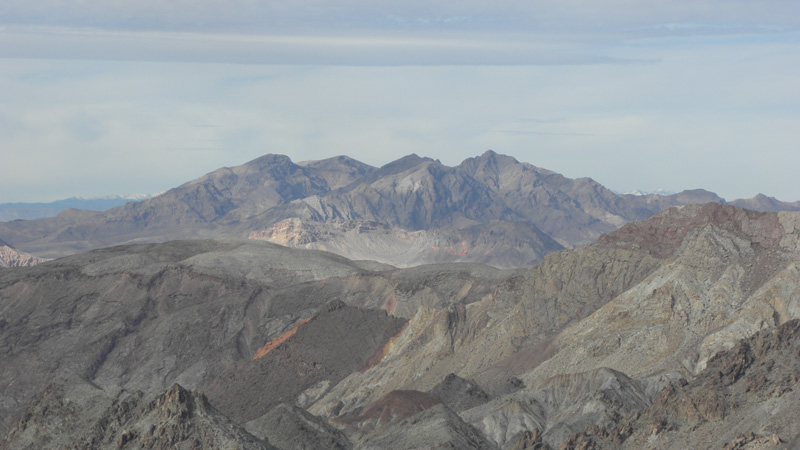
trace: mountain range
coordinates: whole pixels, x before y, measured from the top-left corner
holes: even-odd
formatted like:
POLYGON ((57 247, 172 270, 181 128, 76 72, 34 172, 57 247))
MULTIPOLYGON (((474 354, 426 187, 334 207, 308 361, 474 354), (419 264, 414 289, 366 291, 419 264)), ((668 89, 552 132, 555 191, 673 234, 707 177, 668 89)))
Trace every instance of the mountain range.
POLYGON ((144 194, 132 194, 130 195, 119 195, 89 198, 75 197, 49 202, 23 203, 25 202, 7 203, 0 203, 0 222, 4 221, 19 220, 30 220, 55 216, 59 213, 67 209, 76 209, 102 211, 133 201, 140 201, 151 197, 154 195, 144 194))
MULTIPOLYGON (((705 202, 726 202, 714 193, 696 189, 671 195, 619 195, 588 178, 572 179, 489 150, 452 168, 435 160, 411 155, 377 168, 343 156, 323 160, 295 163, 283 155, 266 155, 237 167, 222 168, 150 199, 129 203, 102 212, 69 209, 52 218, 0 223, 0 237, 18 249, 41 257, 52 258, 109 245, 168 241, 173 239, 240 238, 264 239, 284 245, 330 251, 352 259, 371 259, 402 267, 435 262, 479 262, 501 267, 521 267, 538 263, 547 252, 583 246, 629 222, 644 219, 668 207, 705 202)), ((800 205, 760 196, 731 202, 756 210, 800 210, 800 205)))
MULTIPOLYGON (((412 155, 377 169, 345 157, 294 164, 284 156, 268 155, 242 166, 221 169, 154 198, 101 212, 67 211, 55 218, 1 223, 2 237, 25 251, 51 246, 55 258, 28 267, 0 267, 0 449, 58 448, 433 449, 574 449, 797 448, 800 444, 800 232, 800 212, 744 209, 705 191, 687 191, 671 196, 617 195, 589 179, 572 179, 490 152, 454 167, 412 155)), ((793 205, 758 196, 747 206, 791 210, 793 205)))

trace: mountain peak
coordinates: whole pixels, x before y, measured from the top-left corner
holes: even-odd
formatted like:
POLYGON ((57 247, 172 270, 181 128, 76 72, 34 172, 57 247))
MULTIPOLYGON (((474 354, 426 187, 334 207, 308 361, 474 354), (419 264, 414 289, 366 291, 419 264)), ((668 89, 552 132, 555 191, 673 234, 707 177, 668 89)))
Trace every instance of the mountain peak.
POLYGON ((776 213, 760 212, 714 202, 700 204, 694 204, 670 208, 642 221, 628 224, 615 231, 600 237, 596 244, 605 247, 610 246, 620 248, 641 248, 660 258, 669 257, 675 252, 689 233, 705 226, 710 225, 745 238, 767 248, 778 244, 783 233, 776 213))
POLYGON ((272 167, 287 167, 295 165, 288 156, 279 154, 266 154, 250 161, 242 165, 233 168, 234 170, 238 169, 246 172, 254 168, 260 171, 272 167))
POLYGON ((270 153, 261 156, 250 161, 245 164, 283 164, 292 163, 291 159, 288 155, 270 153))
POLYGON ((340 155, 319 160, 307 160, 296 163, 297 165, 305 167, 317 167, 340 166, 371 166, 346 155, 340 155))
POLYGON ((433 162, 433 159, 426 157, 421 157, 414 153, 411 154, 386 164, 379 169, 379 173, 383 176, 399 173, 427 162, 433 162))
POLYGON ((500 155, 493 151, 493 150, 489 149, 479 156, 477 159, 482 160, 493 160, 497 159, 500 155))
POLYGON ((496 152, 490 149, 479 156, 465 159, 459 166, 463 168, 473 168, 473 170, 478 167, 492 166, 496 167, 502 165, 513 165, 520 164, 518 160, 510 156, 496 153, 496 152))
POLYGON ((758 211, 800 211, 800 201, 796 202, 787 202, 781 201, 773 197, 768 196, 762 193, 760 193, 749 199, 737 199, 730 202, 730 204, 758 211))

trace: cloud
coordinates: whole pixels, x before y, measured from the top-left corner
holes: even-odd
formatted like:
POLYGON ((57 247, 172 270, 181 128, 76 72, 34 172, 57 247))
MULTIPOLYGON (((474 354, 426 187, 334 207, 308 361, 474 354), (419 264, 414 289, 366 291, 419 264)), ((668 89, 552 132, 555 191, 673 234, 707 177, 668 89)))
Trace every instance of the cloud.
POLYGON ((630 27, 663 24, 756 25, 767 24, 797 28, 798 6, 795 0, 776 0, 765 3, 748 0, 728 0, 724 2, 704 0, 675 0, 668 2, 631 2, 627 0, 508 0, 500 2, 473 0, 449 2, 374 0, 141 0, 134 2, 121 2, 117 0, 5 0, 0 7, 0 22, 8 24, 80 27, 109 29, 232 32, 294 34, 317 30, 326 33, 337 30, 434 29, 526 31, 554 29, 569 33, 590 29, 610 29, 623 30, 630 27))
POLYGON ((800 199, 793 168, 798 166, 800 83, 797 0, 771 2, 768 7, 749 1, 681 1, 668 2, 511 0, 500 2, 359 1, 143 0, 137 2, 58 0, 5 0, 0 5, 0 134, 4 151, 0 174, 0 192, 4 201, 162 191, 217 168, 239 164, 269 152, 288 154, 295 160, 319 159, 343 153, 377 166, 414 151, 454 165, 489 148, 572 177, 590 176, 618 191, 705 187, 729 198, 751 196, 760 191, 788 200, 800 199))
POLYGON ((556 0, 490 2, 474 0, 459 2, 438 2, 374 0, 322 1, 187 0, 122 2, 107 0, 82 1, 74 0, 5 0, 0 6, 0 58, 51 58, 275 64, 352 65, 517 65, 608 64, 655 61, 653 57, 627 58, 614 54, 614 50, 644 40, 690 37, 741 37, 768 36, 774 39, 795 40, 800 29, 800 12, 796 0, 770 2, 769 7, 756 7, 752 1, 736 0, 721 2, 677 0, 670 2, 556 0))
POLYGON ((350 35, 259 35, 185 32, 115 31, 53 27, 37 27, 13 26, 0 31, 0 58, 24 58, 196 62, 290 65, 294 64, 319 65, 540 65, 613 64, 643 62, 647 60, 615 57, 599 54, 593 46, 583 46, 550 38, 531 39, 524 36, 511 36, 451 34, 420 34, 412 36, 400 34, 350 35))

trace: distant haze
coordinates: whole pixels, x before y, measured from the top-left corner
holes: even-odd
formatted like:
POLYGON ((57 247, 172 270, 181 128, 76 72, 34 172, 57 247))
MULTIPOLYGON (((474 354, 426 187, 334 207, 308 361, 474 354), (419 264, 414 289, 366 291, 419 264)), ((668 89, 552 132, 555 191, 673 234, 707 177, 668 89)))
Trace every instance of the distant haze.
POLYGON ((56 216, 59 212, 70 208, 88 210, 103 211, 123 204, 132 201, 140 201, 151 197, 154 195, 146 194, 132 194, 134 195, 111 196, 92 198, 78 198, 74 197, 46 203, 0 203, 0 222, 20 219, 27 220, 56 216))
POLYGON ((220 167, 238 165, 268 153, 287 154, 296 162, 345 154, 377 167, 412 152, 433 157, 450 166, 490 149, 573 178, 590 177, 619 192, 705 188, 727 199, 748 198, 760 193, 788 201, 800 200, 795 168, 800 167, 800 82, 800 2, 789 0, 758 4, 742 0, 723 2, 680 0, 655 4, 617 1, 447 2, 334 1, 260 2, 202 0, 188 4, 147 0, 133 3, 5 0, 0 9, 0 202, 46 202, 71 197, 164 191, 220 167))

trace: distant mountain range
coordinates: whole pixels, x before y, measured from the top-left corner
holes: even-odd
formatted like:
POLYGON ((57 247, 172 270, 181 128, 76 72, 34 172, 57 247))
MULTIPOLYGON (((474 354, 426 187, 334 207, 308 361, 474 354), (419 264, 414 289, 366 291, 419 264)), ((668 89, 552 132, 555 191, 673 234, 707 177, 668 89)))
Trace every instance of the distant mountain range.
POLYGON ((12 203, 0 203, 0 222, 15 220, 30 220, 49 217, 54 217, 61 212, 67 209, 74 209, 98 211, 104 211, 117 206, 133 201, 141 201, 152 197, 155 195, 147 194, 132 194, 128 195, 116 195, 90 198, 72 197, 66 199, 43 203, 26 203, 22 202, 12 203))
MULTIPOLYGON (((667 195, 618 195, 589 178, 572 179, 489 150, 454 167, 445 166, 437 160, 411 155, 377 168, 344 156, 295 164, 285 155, 266 155, 240 166, 220 169, 152 198, 127 203, 106 211, 66 210, 52 218, 0 223, 0 237, 18 249, 41 257, 56 257, 110 245, 212 237, 233 237, 263 239, 296 247, 328 250, 354 259, 371 259, 400 266, 447 261, 480 262, 502 267, 518 267, 537 263, 550 251, 583 246, 629 222, 644 219, 668 207, 695 203, 726 202, 714 193, 698 189, 667 195)), ((753 199, 730 202, 759 210, 799 210, 800 204, 782 202, 762 195, 753 199)), ((123 199, 92 200, 114 202, 123 199)))

